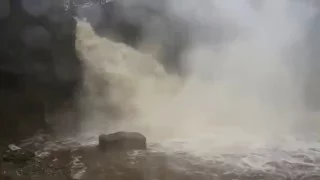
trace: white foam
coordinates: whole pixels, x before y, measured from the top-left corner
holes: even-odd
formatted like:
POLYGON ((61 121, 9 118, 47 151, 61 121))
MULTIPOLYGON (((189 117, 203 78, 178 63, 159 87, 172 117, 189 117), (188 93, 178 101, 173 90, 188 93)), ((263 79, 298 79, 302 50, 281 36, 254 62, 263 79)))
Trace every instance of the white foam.
MULTIPOLYGON (((238 167, 243 170, 249 167, 254 169, 267 171, 275 167, 269 163, 280 163, 286 172, 286 163, 312 166, 312 172, 319 170, 318 160, 319 152, 313 150, 320 149, 318 137, 302 139, 308 136, 297 133, 306 113, 302 99, 303 88, 290 65, 294 61, 287 56, 303 38, 305 22, 303 18, 294 19, 298 14, 290 8, 297 5, 285 0, 278 1, 264 1, 262 10, 257 12, 249 6, 241 6, 241 2, 245 3, 248 1, 239 1, 240 5, 225 4, 221 1, 216 1, 223 4, 219 10, 220 14, 226 22, 240 28, 238 37, 218 49, 214 46, 195 43, 185 55, 185 64, 191 72, 186 79, 167 74, 160 63, 150 55, 143 54, 125 45, 113 42, 108 39, 97 36, 88 23, 78 20, 77 33, 77 49, 86 67, 85 78, 85 93, 82 98, 86 121, 83 126, 83 133, 98 131, 106 133, 121 130, 139 131, 146 135, 151 144, 157 144, 156 149, 170 154, 185 153, 199 158, 195 162, 205 163, 200 160, 217 162, 221 161, 226 164, 238 167), (110 105, 120 111, 121 116, 112 116, 108 110, 110 105), (311 162, 306 162, 293 156, 298 153, 303 154, 311 162), (225 17, 230 10, 235 14, 225 17), (249 15, 256 16, 247 19, 249 15)), ((187 15, 182 10, 180 16, 187 15)), ((222 17, 207 18, 213 20, 222 17)))

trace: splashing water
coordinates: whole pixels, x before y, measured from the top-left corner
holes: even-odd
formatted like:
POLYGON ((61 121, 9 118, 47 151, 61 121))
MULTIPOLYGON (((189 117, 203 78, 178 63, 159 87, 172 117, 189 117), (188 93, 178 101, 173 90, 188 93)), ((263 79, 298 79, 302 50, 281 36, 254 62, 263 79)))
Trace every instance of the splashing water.
POLYGON ((183 64, 188 71, 188 76, 183 78, 166 73, 160 62, 150 55, 141 53, 123 44, 113 42, 108 39, 97 36, 87 22, 78 20, 76 48, 85 65, 85 83, 81 100, 84 111, 83 134, 94 134, 122 130, 139 131, 147 136, 154 149, 173 154, 180 152, 199 157, 198 162, 202 160, 228 163, 243 169, 250 168, 267 171, 273 168, 270 162, 282 164, 284 171, 289 171, 285 163, 311 166, 310 174, 320 172, 319 153, 320 145, 317 133, 308 129, 310 134, 300 134, 302 124, 311 123, 305 119, 307 112, 303 102, 303 90, 301 79, 295 72, 294 64, 296 60, 290 54, 298 52, 304 53, 302 44, 311 9, 302 3, 288 0, 270 1, 264 0, 256 9, 246 0, 237 1, 209 0, 198 2, 196 7, 193 0, 185 1, 182 9, 179 5, 183 3, 178 1, 169 1, 169 11, 181 18, 189 20, 191 28, 196 27, 202 32, 208 32, 201 35, 211 37, 210 25, 220 23, 226 30, 227 40, 219 45, 200 41, 197 31, 190 34, 193 40, 190 47, 184 55, 183 64), (198 24, 207 24, 209 30, 201 31, 202 26, 198 24), (297 11, 305 12, 304 16, 297 11), (213 5, 215 11, 211 13, 213 5))

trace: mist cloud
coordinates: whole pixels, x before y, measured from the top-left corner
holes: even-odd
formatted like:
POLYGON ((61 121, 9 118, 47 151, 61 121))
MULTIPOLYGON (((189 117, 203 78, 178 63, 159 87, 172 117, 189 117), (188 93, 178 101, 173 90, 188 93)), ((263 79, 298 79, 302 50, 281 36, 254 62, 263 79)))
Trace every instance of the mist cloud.
MULTIPOLYGON (((297 61, 305 64, 306 53, 305 38, 307 29, 314 14, 314 9, 306 3, 300 1, 280 0, 276 1, 262 0, 259 3, 247 0, 234 1, 218 0, 188 0, 180 1, 169 0, 164 2, 159 10, 164 17, 182 22, 188 30, 188 42, 181 59, 181 66, 187 74, 174 84, 171 75, 158 77, 151 74, 139 80, 140 75, 130 75, 128 82, 122 79, 121 86, 113 88, 127 88, 133 90, 124 106, 132 106, 136 112, 134 116, 129 115, 128 120, 119 124, 118 128, 142 131, 150 137, 172 138, 177 137, 198 137, 202 134, 213 133, 220 131, 225 128, 236 128, 245 133, 250 133, 263 139, 276 140, 275 136, 294 135, 304 121, 307 112, 304 99, 304 73, 297 73, 297 61), (162 91, 164 87, 171 90, 162 91)), ((98 53, 104 44, 102 39, 96 42, 92 51, 83 52, 87 59, 100 59, 106 64, 99 67, 106 67, 107 73, 124 75, 136 68, 147 68, 140 63, 134 65, 132 58, 129 62, 134 66, 118 68, 125 64, 119 64, 117 69, 122 72, 110 72, 110 60, 120 56, 116 52, 114 58, 110 53, 103 59, 103 52, 98 53)), ((166 31, 155 31, 147 33, 145 38, 166 37, 166 31)), ((139 6, 152 6, 153 1, 139 1, 139 6)), ((127 16, 138 18, 140 14, 127 10, 127 16)), ((124 46, 122 52, 128 53, 133 50, 124 46)), ((159 27, 167 22, 161 20, 154 27, 159 27)), ((145 22, 145 26, 152 27, 152 23, 145 22)), ((134 7, 136 0, 126 8, 134 7)), ((124 101, 114 103, 121 107, 124 101)), ((160 63, 154 66, 163 66, 160 63)), ((112 82, 118 82, 115 78, 112 82)), ((125 62, 130 60, 121 59, 125 62)))

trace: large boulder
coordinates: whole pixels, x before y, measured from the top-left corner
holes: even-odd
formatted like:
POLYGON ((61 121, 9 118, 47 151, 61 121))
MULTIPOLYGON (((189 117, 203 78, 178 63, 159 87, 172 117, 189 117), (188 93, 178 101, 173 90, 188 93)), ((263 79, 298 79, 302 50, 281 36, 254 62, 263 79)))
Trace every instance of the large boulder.
POLYGON ((117 133, 109 134, 101 134, 99 137, 99 146, 98 146, 102 151, 113 150, 142 150, 146 149, 146 137, 143 135, 139 133, 135 132, 115 132, 117 133))

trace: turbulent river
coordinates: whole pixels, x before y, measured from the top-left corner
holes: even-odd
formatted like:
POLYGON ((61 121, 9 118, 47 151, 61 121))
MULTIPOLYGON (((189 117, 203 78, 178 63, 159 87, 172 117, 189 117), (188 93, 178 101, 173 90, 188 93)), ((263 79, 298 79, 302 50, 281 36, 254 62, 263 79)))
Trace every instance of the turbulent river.
MULTIPOLYGON (((80 136, 46 142, 41 154, 66 147, 77 147, 81 145, 89 146, 97 143, 96 137, 101 133, 109 133, 120 130, 139 131, 148 137, 148 152, 132 152, 127 155, 128 159, 126 163, 134 167, 142 167, 143 179, 193 179, 258 180, 266 179, 279 180, 299 179, 308 180, 320 180, 320 140, 317 121, 312 118, 300 114, 301 106, 294 106, 296 91, 285 94, 293 99, 283 98, 281 93, 269 92, 274 90, 273 87, 282 88, 295 87, 290 81, 289 75, 277 70, 279 61, 270 61, 275 64, 269 65, 279 77, 276 79, 289 84, 272 84, 267 77, 256 77, 268 74, 268 72, 260 72, 241 66, 253 63, 242 60, 242 65, 231 66, 234 71, 244 68, 252 73, 255 77, 248 77, 244 74, 218 79, 211 84, 208 80, 203 81, 193 77, 185 79, 166 73, 161 64, 150 55, 142 53, 123 44, 114 42, 96 35, 89 24, 83 21, 78 21, 77 32, 77 51, 84 62, 86 68, 84 89, 79 100, 83 108, 83 117, 82 132, 80 136), (140 157, 149 157, 143 168, 138 162, 140 157), (112 107, 118 114, 105 110, 112 107), (265 87, 255 87, 245 83, 252 83, 256 86, 260 85, 265 87), (257 79, 268 84, 258 84, 257 79), (236 84, 240 80, 245 86, 236 84), (161 170, 160 166, 166 166, 166 170, 161 170), (272 105, 273 100, 278 103, 272 105)), ((81 156, 74 156, 73 178, 80 179, 84 177, 88 179, 96 177, 87 174, 95 174, 95 170, 81 160, 81 156)), ((245 45, 241 43, 242 53, 232 52, 238 55, 243 54, 246 50, 245 45)), ((37 141, 38 137, 25 141, 26 144, 37 141)), ((230 65, 224 65, 225 71, 229 72, 230 65)), ((214 57, 225 58, 221 54, 214 57)), ((130 173, 124 169, 123 173, 130 173)), ((235 49, 240 48, 236 44, 235 49)), ((260 68, 257 64, 254 68, 260 68)))
MULTIPOLYGON (((223 24, 228 36, 235 38, 219 45, 201 41, 193 43, 184 55, 182 63, 188 74, 183 77, 167 73, 162 65, 153 54, 135 49, 121 43, 117 43, 97 35, 88 22, 78 20, 76 36, 76 49, 85 66, 84 85, 79 97, 79 103, 82 109, 82 117, 81 132, 79 136, 45 142, 43 150, 39 151, 39 156, 46 156, 49 152, 66 147, 88 146, 96 143, 96 137, 101 133, 109 133, 117 131, 138 131, 148 138, 148 152, 132 152, 127 155, 127 166, 142 167, 144 176, 139 178, 130 177, 126 179, 151 179, 234 180, 320 180, 320 140, 318 115, 308 111, 303 102, 303 79, 298 74, 295 67, 298 57, 303 63, 304 48, 301 44, 305 33, 304 28, 311 13, 307 7, 295 1, 282 0, 278 1, 261 1, 263 5, 252 8, 243 0, 234 2, 218 0, 206 5, 190 0, 185 2, 184 8, 180 8, 178 1, 171 2, 171 9, 176 15, 189 20, 191 24, 197 27, 194 36, 195 40, 202 35, 210 40, 211 24, 223 24), (198 21, 202 20, 200 24, 208 24, 204 28, 191 23, 198 21), (144 157, 148 157, 143 166, 138 163, 144 157), (214 11, 208 6, 213 4, 219 8, 214 11)), ((90 162, 83 162, 80 156, 73 156, 71 172, 74 179, 94 179, 103 173, 89 166, 90 162)), ((96 157, 91 166, 100 167, 102 157, 96 157)), ((40 136, 25 141, 25 145, 39 141, 40 136)), ((122 173, 126 174, 130 171, 125 169, 122 173)))

